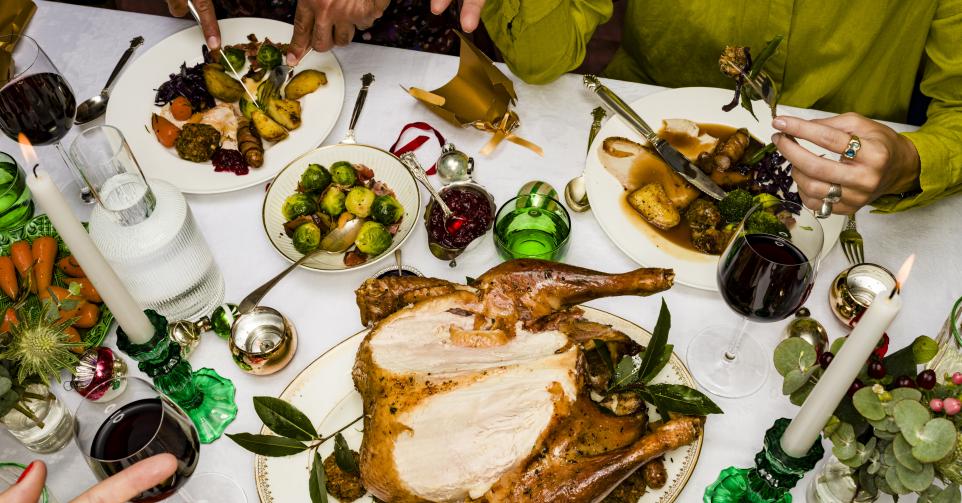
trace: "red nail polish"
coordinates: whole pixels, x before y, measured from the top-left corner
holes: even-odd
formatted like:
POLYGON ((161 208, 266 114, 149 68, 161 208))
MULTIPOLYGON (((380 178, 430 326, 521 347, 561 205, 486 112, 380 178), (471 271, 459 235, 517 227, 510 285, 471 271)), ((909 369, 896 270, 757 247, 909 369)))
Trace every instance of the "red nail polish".
POLYGON ((20 482, 25 478, 35 465, 37 461, 34 461, 29 464, 19 477, 15 483, 15 484, 20 482))

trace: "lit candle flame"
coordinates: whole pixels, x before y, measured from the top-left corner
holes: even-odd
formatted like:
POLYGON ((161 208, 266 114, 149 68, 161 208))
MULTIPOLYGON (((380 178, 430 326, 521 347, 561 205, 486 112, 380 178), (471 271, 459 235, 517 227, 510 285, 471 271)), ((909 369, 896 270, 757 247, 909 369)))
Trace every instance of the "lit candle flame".
POLYGON ((907 279, 912 268, 915 260, 916 255, 914 253, 908 257, 899 270, 898 274, 896 276, 896 286, 895 291, 900 291, 902 287, 907 279))
POLYGON ((27 165, 32 165, 37 163, 38 159, 34 149, 26 136, 21 132, 18 136, 18 141, 21 152, 25 160, 27 165))

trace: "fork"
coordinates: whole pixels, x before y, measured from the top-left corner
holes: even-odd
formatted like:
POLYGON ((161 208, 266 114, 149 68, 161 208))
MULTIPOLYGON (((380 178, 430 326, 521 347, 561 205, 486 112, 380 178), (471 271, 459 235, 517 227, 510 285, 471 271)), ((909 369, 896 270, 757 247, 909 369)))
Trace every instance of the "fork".
POLYGON ((864 263, 863 239, 861 235, 857 230, 856 225, 855 214, 847 216, 845 225, 839 236, 843 251, 850 264, 855 265, 864 263))
MULTIPOLYGON (((289 79, 293 76, 293 72, 299 62, 293 66, 288 65, 285 58, 283 63, 273 68, 268 78, 274 89, 282 89, 289 79)), ((313 47, 310 47, 300 59, 302 60, 313 52, 313 47)))

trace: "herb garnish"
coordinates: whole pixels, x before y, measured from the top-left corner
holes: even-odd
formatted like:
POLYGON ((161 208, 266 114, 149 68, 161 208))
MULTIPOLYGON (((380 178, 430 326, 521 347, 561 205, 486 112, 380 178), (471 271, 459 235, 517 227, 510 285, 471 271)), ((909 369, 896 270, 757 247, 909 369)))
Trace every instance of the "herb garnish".
POLYGON ((752 100, 764 100, 769 104, 773 119, 775 115, 775 109, 778 99, 778 89, 774 82, 768 74, 763 72, 764 64, 775 52, 784 37, 780 35, 767 42, 758 57, 753 62, 749 47, 727 46, 719 59, 719 65, 721 72, 735 80, 735 93, 731 102, 721 108, 726 112, 731 111, 739 103, 757 119, 752 106, 752 100))

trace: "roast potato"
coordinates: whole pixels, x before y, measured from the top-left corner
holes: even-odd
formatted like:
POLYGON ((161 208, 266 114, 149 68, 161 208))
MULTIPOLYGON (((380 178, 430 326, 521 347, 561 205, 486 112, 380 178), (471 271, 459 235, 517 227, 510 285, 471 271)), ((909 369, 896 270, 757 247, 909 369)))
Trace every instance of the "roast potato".
POLYGON ((258 134, 262 139, 273 142, 277 142, 282 140, 287 137, 287 130, 282 126, 276 122, 261 110, 255 109, 251 114, 251 120, 258 134))
POLYGON ((209 93, 214 97, 222 101, 231 103, 236 102, 246 95, 244 87, 237 81, 225 73, 222 66, 218 64, 206 64, 203 70, 204 79, 209 93))
POLYGON ((300 72, 289 81, 285 88, 285 97, 288 99, 296 100, 315 91, 321 86, 327 84, 327 78, 325 73, 317 70, 309 69, 300 72))
POLYGON ((667 230, 674 227, 680 223, 681 216, 678 210, 672 203, 661 184, 657 183, 650 183, 630 193, 627 197, 628 204, 643 216, 645 220, 658 228, 667 230))
POLYGON ((288 130, 294 130, 301 126, 301 107, 298 101, 290 99, 275 99, 268 100, 266 108, 267 115, 276 122, 288 130))

